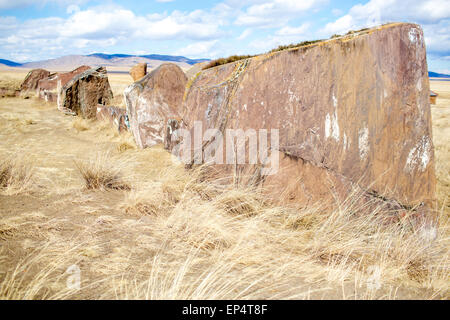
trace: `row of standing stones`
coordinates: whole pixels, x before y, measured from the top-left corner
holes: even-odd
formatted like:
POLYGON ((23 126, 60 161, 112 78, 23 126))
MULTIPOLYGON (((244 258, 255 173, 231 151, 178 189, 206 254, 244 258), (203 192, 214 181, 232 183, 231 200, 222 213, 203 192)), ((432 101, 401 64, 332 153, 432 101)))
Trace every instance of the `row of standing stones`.
MULTIPOLYGON (((117 107, 108 106, 113 97, 107 75, 107 71, 104 67, 96 68, 92 68, 88 66, 81 66, 70 72, 60 73, 52 73, 43 69, 34 69, 28 73, 17 95, 27 98, 31 96, 36 96, 48 102, 56 102, 59 110, 71 115, 78 115, 84 118, 96 118, 100 120, 107 120, 114 124, 120 132, 128 131, 128 118, 125 110, 117 107)), ((145 76, 147 72, 147 63, 141 63, 131 69, 130 74, 135 81, 145 76)))
POLYGON ((35 69, 29 72, 21 86, 19 95, 24 98, 28 98, 34 96, 49 102, 56 102, 59 110, 70 115, 77 115, 89 119, 95 118, 108 120, 116 125, 119 131, 127 130, 125 118, 126 114, 125 110, 115 107, 108 106, 113 98, 113 94, 108 80, 106 68, 102 67, 98 68, 92 68, 88 66, 81 66, 70 72, 60 73, 52 73, 46 70, 40 69, 35 69))
MULTIPOLYGON (((58 78, 56 87, 58 108, 89 118, 101 114, 123 128, 131 131, 139 147, 148 148, 161 143, 173 153, 181 138, 173 135, 174 130, 183 128, 195 135, 195 123, 202 122, 201 133, 215 128, 226 137, 226 130, 268 130, 277 129, 279 137, 277 149, 270 147, 270 153, 257 164, 216 164, 210 177, 221 177, 222 181, 261 186, 268 197, 279 202, 305 205, 343 201, 356 192, 355 204, 392 213, 393 220, 412 210, 422 226, 431 226, 430 237, 434 236, 437 223, 435 192, 436 185, 427 60, 423 30, 416 24, 396 23, 374 28, 310 45, 262 55, 207 69, 195 65, 187 74, 175 64, 164 64, 146 75, 147 65, 136 66, 131 72, 135 82, 124 91, 126 110, 106 107, 112 97, 105 68, 72 71, 73 77, 66 82, 61 75, 48 75, 41 71, 35 77, 46 77, 46 84, 54 77, 58 78), (280 159, 276 175, 262 175, 270 157, 275 155, 280 159)), ((191 156, 191 168, 196 159, 205 159, 215 141, 210 137, 191 156)), ((43 98, 51 96, 43 87, 39 88, 40 79, 35 89, 43 98)))

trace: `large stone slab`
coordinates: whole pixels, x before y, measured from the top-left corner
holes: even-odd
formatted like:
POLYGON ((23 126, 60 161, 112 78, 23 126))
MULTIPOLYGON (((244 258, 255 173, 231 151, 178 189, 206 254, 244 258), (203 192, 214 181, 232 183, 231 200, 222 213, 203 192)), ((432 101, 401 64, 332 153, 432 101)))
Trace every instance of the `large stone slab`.
POLYGON ((113 96, 108 79, 107 72, 104 66, 96 69, 90 69, 77 75, 71 79, 59 89, 58 104, 58 109, 64 112, 78 115, 84 118, 96 118, 98 105, 107 105, 112 100, 113 96))
MULTIPOLYGON (((323 199, 333 191, 345 198, 356 186, 377 199, 391 200, 403 207, 412 207, 424 204, 431 205, 435 198, 435 175, 428 74, 424 36, 419 25, 402 23, 388 25, 312 45, 264 55, 202 71, 187 88, 183 105, 183 122, 185 127, 193 131, 195 121, 201 121, 204 133, 209 128, 218 128, 224 135, 227 129, 279 130, 279 144, 280 166, 277 174, 256 180, 264 185, 268 193, 281 200, 309 203, 323 199)), ((238 170, 236 165, 224 165, 224 173, 259 171, 261 166, 244 166, 238 170)))
POLYGON ((135 82, 143 78, 147 73, 147 63, 139 63, 131 68, 130 73, 131 76, 135 82))
POLYGON ((74 78, 75 76, 84 72, 92 68, 88 66, 81 66, 70 72, 50 74, 47 78, 39 80, 37 90, 39 98, 49 102, 57 102, 59 93, 62 87, 67 84, 67 82, 74 78))
POLYGON ((42 69, 34 69, 29 72, 21 85, 20 90, 20 95, 24 97, 36 96, 37 92, 36 91, 38 87, 38 84, 40 80, 48 78, 50 76, 50 72, 46 70, 42 69))
POLYGON ((150 147, 164 142, 164 137, 167 121, 172 118, 179 118, 181 113, 181 107, 187 79, 181 68, 174 64, 168 63, 162 65, 156 69, 139 81, 133 84, 125 90, 124 95, 130 122, 130 128, 135 138, 137 145, 142 148, 150 147))
POLYGON ((117 129, 119 133, 123 132, 128 131, 129 122, 127 113, 125 109, 117 107, 109 106, 98 105, 97 110, 96 118, 100 121, 107 121, 117 129))
POLYGON ((193 79, 198 73, 202 71, 205 66, 210 62, 207 61, 205 62, 203 62, 195 64, 192 67, 186 71, 186 75, 188 79, 193 79))

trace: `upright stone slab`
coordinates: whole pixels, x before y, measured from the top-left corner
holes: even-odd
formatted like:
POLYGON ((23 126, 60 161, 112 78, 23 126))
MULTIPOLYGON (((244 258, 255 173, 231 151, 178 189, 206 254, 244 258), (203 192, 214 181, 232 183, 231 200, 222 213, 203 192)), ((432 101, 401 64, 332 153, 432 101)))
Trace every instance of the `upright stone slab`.
POLYGON ((130 73, 130 74, 135 82, 143 78, 147 73, 147 63, 139 63, 131 68, 130 73))
POLYGON ((35 96, 36 96, 38 87, 38 84, 40 80, 48 78, 50 76, 50 72, 46 70, 42 69, 34 69, 29 72, 21 85, 20 90, 20 95, 24 97, 35 96))
MULTIPOLYGON (((187 129, 193 130, 194 122, 201 121, 204 130, 217 127, 225 136, 226 129, 275 129, 279 130, 279 145, 280 167, 276 174, 259 180, 274 198, 290 201, 309 203, 321 200, 333 190, 345 196, 356 186, 375 198, 392 200, 402 207, 409 207, 432 204, 435 198, 435 175, 428 74, 424 36, 419 25, 398 23, 387 25, 312 45, 264 55, 202 71, 188 88, 183 105, 183 121, 187 129)), ((236 172, 236 166, 231 165, 227 172, 236 172)), ((241 173, 251 166, 243 166, 241 173)))
POLYGON ((102 67, 95 69, 90 69, 75 76, 64 85, 59 92, 58 101, 58 109, 64 112, 78 115, 84 118, 96 118, 97 110, 98 105, 107 105, 112 100, 113 96, 108 79, 106 68, 102 67))
POLYGON ((59 92, 63 86, 77 75, 92 68, 88 66, 81 66, 70 72, 62 73, 56 73, 52 74, 48 77, 39 81, 37 90, 39 98, 49 102, 57 102, 59 92))
POLYGON ((129 123, 127 114, 125 109, 117 107, 109 106, 98 105, 97 110, 97 120, 102 121, 107 121, 117 129, 119 133, 123 132, 128 131, 128 125, 129 123))
POLYGON ((205 62, 203 62, 195 64, 192 67, 186 71, 186 75, 189 80, 193 79, 198 73, 202 71, 202 70, 209 62, 207 61, 205 62))
POLYGON ((125 90, 124 95, 130 122, 130 127, 138 146, 142 148, 150 147, 164 142, 164 136, 167 122, 170 118, 180 118, 182 101, 187 80, 186 76, 180 67, 174 64, 169 63, 162 65, 156 69, 139 81, 133 84, 125 90))

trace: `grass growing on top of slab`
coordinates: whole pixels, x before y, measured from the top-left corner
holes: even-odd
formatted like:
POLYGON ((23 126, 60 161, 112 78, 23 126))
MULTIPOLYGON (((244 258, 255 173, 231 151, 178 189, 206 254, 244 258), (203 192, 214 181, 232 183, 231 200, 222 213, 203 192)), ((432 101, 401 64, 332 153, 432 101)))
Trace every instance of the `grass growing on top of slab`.
MULTIPOLYGON (((258 55, 234 55, 227 58, 220 58, 212 61, 203 68, 203 70, 205 70, 222 65, 242 60, 251 58, 256 56, 258 55)), ((304 41, 299 43, 286 45, 282 45, 268 52, 268 53, 272 53, 286 50, 296 48, 300 48, 321 42, 324 40, 314 40, 312 41, 304 41)))

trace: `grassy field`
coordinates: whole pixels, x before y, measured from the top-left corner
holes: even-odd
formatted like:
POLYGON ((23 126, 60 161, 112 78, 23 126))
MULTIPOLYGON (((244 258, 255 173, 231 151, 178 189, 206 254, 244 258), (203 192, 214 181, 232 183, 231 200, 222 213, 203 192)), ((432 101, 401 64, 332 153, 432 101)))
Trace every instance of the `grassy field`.
MULTIPOLYGON (((32 99, 8 98, 0 99, 0 299, 414 299, 449 299, 449 284, 450 144, 450 82, 433 82, 432 89, 440 94, 437 105, 432 107, 441 222, 437 241, 430 242, 420 237, 420 230, 414 230, 407 218, 396 225, 383 225, 381 214, 358 216, 357 194, 337 205, 335 211, 325 212, 319 204, 308 208, 282 207, 266 202, 260 192, 204 182, 205 170, 187 171, 160 147, 143 150, 137 149, 130 134, 119 135, 107 124, 66 116, 56 110, 55 105, 32 99), (75 270, 80 270, 80 290, 67 285, 75 270)), ((119 93, 131 82, 130 76, 112 74, 110 80, 115 96, 114 105, 124 105, 119 93)), ((21 80, 26 74, 10 72, 0 74, 0 79, 21 80)))
POLYGON ((18 70, 11 69, 3 70, 0 69, 0 88, 7 88, 17 90, 15 89, 20 89, 20 86, 24 79, 27 73, 26 71, 18 70))

